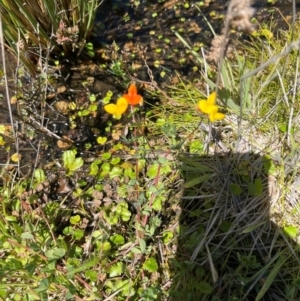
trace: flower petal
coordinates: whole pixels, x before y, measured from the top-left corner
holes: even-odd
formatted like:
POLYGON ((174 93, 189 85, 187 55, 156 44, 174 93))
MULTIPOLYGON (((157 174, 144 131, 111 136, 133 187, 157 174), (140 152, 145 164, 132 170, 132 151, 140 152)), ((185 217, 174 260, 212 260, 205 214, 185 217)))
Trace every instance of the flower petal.
POLYGON ((205 113, 209 114, 213 114, 218 112, 218 106, 214 105, 208 105, 207 108, 207 112, 205 113))
POLYGON ((207 112, 208 104, 207 106, 207 101, 203 100, 200 100, 198 104, 198 107, 200 111, 204 113, 209 113, 207 112))
POLYGON ((137 95, 137 89, 135 83, 131 83, 128 89, 128 93, 130 96, 134 96, 137 95))
POLYGON ((104 106, 104 110, 108 113, 113 115, 114 114, 115 114, 117 109, 117 105, 113 104, 108 104, 104 106))
POLYGON ((212 92, 208 97, 207 99, 207 103, 210 105, 215 105, 216 101, 216 92, 212 92))
POLYGON ((138 104, 142 105, 143 101, 143 100, 142 96, 138 94, 136 95, 124 94, 123 97, 124 98, 126 99, 127 103, 133 106, 138 105, 138 104))
POLYGON ((120 115, 121 115, 126 111, 128 107, 128 103, 126 99, 124 97, 120 97, 117 101, 116 107, 117 106, 115 113, 115 114, 120 115))
POLYGON ((138 105, 138 104, 142 105, 143 103, 143 99, 141 95, 134 95, 136 96, 132 97, 129 104, 132 105, 138 105))
POLYGON ((220 120, 223 120, 225 118, 225 114, 217 112, 214 113, 210 114, 209 115, 209 120, 212 122, 220 120))

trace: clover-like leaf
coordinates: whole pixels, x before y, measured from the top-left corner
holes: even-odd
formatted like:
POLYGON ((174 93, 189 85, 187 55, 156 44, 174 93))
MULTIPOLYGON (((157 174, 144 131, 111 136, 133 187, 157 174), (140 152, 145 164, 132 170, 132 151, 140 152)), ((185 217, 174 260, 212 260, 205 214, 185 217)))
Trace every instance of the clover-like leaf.
POLYGON ((83 159, 81 158, 76 158, 72 165, 71 165, 69 169, 71 170, 69 171, 74 171, 79 169, 80 168, 81 168, 84 163, 83 159))
POLYGON ((98 138, 97 136, 97 143, 101 145, 104 145, 107 141, 107 137, 103 137, 99 136, 98 138))
POLYGON ((230 190, 232 194, 236 196, 241 195, 242 191, 241 187, 237 184, 235 183, 230 183, 230 190))
POLYGON ((110 267, 109 272, 109 276, 111 277, 115 277, 120 275, 124 273, 125 267, 123 263, 121 262, 119 262, 115 264, 110 267))
POLYGON ((50 260, 56 260, 62 258, 65 254, 66 252, 64 248, 54 248, 47 250, 45 253, 46 257, 50 260))
POLYGON ((35 169, 34 173, 34 177, 37 183, 38 184, 43 182, 43 180, 44 182, 46 177, 45 175, 45 171, 44 173, 43 169, 35 169))
POLYGON ((125 240, 123 236, 119 234, 117 234, 113 235, 110 239, 115 245, 123 245, 125 242, 125 240))
POLYGON ((249 194, 253 196, 258 196, 262 193, 263 189, 262 180, 260 178, 256 178, 258 179, 255 179, 254 183, 249 183, 248 188, 249 194))
POLYGON ((156 272, 158 268, 158 265, 156 259, 151 257, 152 258, 148 258, 145 262, 144 261, 143 268, 146 270, 150 272, 156 272))
POLYGON ((74 215, 76 216, 71 216, 70 219, 70 223, 74 225, 80 222, 81 218, 80 215, 74 215))
POLYGON ((117 206, 116 211, 119 216, 120 216, 123 221, 127 221, 129 220, 131 216, 131 212, 128 209, 128 204, 125 202, 120 202, 117 206))

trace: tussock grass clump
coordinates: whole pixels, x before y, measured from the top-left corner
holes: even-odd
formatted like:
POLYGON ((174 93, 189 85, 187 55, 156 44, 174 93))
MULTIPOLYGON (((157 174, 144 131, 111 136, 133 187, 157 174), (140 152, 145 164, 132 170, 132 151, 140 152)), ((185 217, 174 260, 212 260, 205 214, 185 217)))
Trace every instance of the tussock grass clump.
POLYGON ((67 1, 63 0, 49 1, 51 0, 41 1, 2 1, 1 8, 4 31, 4 36, 9 46, 25 65, 31 73, 35 74, 35 64, 38 60, 42 60, 46 53, 56 50, 64 51, 65 56, 75 52, 78 54, 84 49, 86 42, 90 36, 93 27, 96 10, 101 1, 97 0, 88 1, 78 0, 67 1))

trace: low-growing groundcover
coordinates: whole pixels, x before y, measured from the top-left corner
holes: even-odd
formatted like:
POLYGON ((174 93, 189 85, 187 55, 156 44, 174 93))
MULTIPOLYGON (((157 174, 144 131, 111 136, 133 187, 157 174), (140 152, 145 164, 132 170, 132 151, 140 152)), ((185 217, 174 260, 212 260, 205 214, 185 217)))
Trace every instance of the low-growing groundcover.
MULTIPOLYGON (((75 128, 100 110, 105 124, 83 147, 69 137, 61 137, 58 144, 61 154, 34 169, 32 175, 21 177, 8 161, 2 170, 0 229, 1 257, 0 299, 5 300, 280 300, 299 300, 299 272, 298 245, 299 227, 298 182, 299 134, 298 115, 299 101, 297 92, 299 56, 297 52, 299 41, 291 42, 291 31, 278 33, 278 38, 273 35, 270 29, 259 23, 248 47, 244 46, 242 55, 234 51, 234 58, 221 60, 221 67, 218 72, 212 63, 206 62, 199 76, 202 84, 198 86, 183 80, 162 92, 151 91, 163 101, 149 105, 146 92, 144 98, 145 108, 140 107, 143 92, 138 81, 132 82, 129 76, 120 93, 110 91, 100 97, 85 90, 86 103, 82 106, 77 99, 60 103, 61 115, 64 107, 71 117, 70 126, 75 128)), ((6 128, 1 127, 4 147, 8 147, 6 128)), ((238 3, 232 0, 230 10, 238 3)), ((14 161, 18 162, 20 157, 14 156, 14 161)), ((295 23, 295 33, 300 25, 295 23)))

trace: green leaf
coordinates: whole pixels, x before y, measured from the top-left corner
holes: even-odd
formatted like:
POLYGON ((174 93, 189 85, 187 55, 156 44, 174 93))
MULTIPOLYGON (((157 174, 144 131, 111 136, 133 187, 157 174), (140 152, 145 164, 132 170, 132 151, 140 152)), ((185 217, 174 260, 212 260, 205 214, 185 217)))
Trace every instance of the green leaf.
POLYGON ((282 266, 285 261, 285 259, 280 255, 277 261, 274 265, 263 285, 261 289, 258 293, 256 297, 255 301, 258 301, 262 299, 264 295, 272 284, 274 283, 274 280, 276 276, 280 270, 282 266))
POLYGON ((0 299, 2 300, 6 300, 7 293, 7 289, 4 288, 3 290, 1 286, 0 291, 0 299))
POLYGON ((5 220, 11 222, 16 222, 17 220, 18 219, 14 216, 8 216, 10 215, 6 216, 5 215, 5 220))
POLYGON ((140 294, 141 300, 154 301, 158 300, 158 296, 159 290, 157 287, 149 287, 145 289, 144 288, 140 290, 140 294))
POLYGON ((95 94, 91 94, 89 97, 89 101, 94 102, 96 101, 96 97, 95 94))
POLYGON ((190 149, 190 153, 198 153, 203 151, 204 147, 204 145, 202 141, 198 140, 195 140, 191 142, 189 147, 190 149))
POLYGON ((146 249, 146 243, 144 239, 140 239, 139 243, 141 252, 144 253, 146 249))
POLYGON ((98 256, 96 257, 92 257, 88 260, 84 262, 77 268, 75 268, 69 271, 65 276, 69 278, 71 278, 75 275, 74 274, 83 272, 84 271, 96 266, 99 262, 100 261, 100 257, 98 256))
POLYGON ((119 234, 117 234, 113 235, 110 239, 115 245, 123 245, 125 242, 125 240, 123 236, 119 234))
POLYGON ((54 249, 50 249, 45 252, 46 257, 51 261, 52 260, 56 260, 61 258, 65 256, 65 249, 61 248, 52 248, 54 249))
POLYGON ((64 167, 68 170, 68 174, 69 174, 78 169, 84 164, 84 162, 82 158, 75 158, 76 151, 74 150, 68 150, 63 153, 63 163, 64 167))
POLYGON ((260 227, 264 224, 265 224, 265 221, 258 223, 254 225, 251 225, 245 228, 241 233, 247 233, 251 232, 260 227))
POLYGON ((110 225, 114 225, 118 223, 119 215, 114 213, 109 212, 105 212, 104 215, 104 217, 110 225))
POLYGON ((232 223, 227 221, 223 221, 220 225, 219 227, 221 231, 225 233, 228 232, 232 224, 232 223))
POLYGON ((162 239, 164 243, 168 243, 173 239, 174 235, 174 233, 170 231, 167 231, 163 233, 163 237, 162 239))
POLYGON ((107 141, 107 137, 99 137, 101 136, 97 137, 97 143, 101 145, 104 145, 107 141))
POLYGON ((101 179, 102 179, 108 175, 110 170, 110 163, 106 162, 104 163, 103 163, 101 167, 101 171, 99 177, 101 179))
POLYGON ((190 188, 197 185, 202 183, 210 179, 211 175, 207 174, 204 175, 196 178, 195 178, 185 183, 184 184, 184 188, 190 188))
POLYGON ((25 232, 21 234, 21 238, 24 239, 32 239, 35 237, 29 232, 25 232))
POLYGON ((63 164, 66 169, 69 169, 69 165, 70 167, 73 163, 75 159, 75 152, 72 150, 68 150, 63 153, 63 164))
POLYGON ((241 187, 237 184, 235 183, 230 183, 230 187, 229 185, 231 193, 236 196, 241 195, 242 191, 241 187))
POLYGON ((91 236, 94 238, 101 239, 102 237, 102 231, 98 230, 95 230, 92 234, 91 236))
POLYGON ((133 247, 130 251, 135 254, 141 254, 142 253, 141 250, 135 247, 133 247))
POLYGON ((98 278, 98 273, 96 271, 92 270, 89 270, 85 271, 85 277, 90 280, 94 282, 96 282, 98 278))
POLYGON ((254 196, 258 196, 262 193, 263 189, 262 180, 260 178, 256 178, 258 179, 255 179, 254 183, 249 183, 248 186, 248 190, 250 195, 254 196))
POLYGON ((263 158, 263 170, 265 174, 270 174, 270 169, 273 169, 275 166, 270 155, 264 155, 263 158))
POLYGON ((192 171, 205 173, 209 173, 213 172, 213 169, 207 165, 203 164, 191 159, 184 157, 179 156, 179 158, 178 159, 184 163, 181 167, 180 169, 184 171, 192 171))
POLYGON ((81 158, 76 158, 72 165, 70 165, 69 169, 70 171, 74 171, 80 168, 84 163, 83 159, 81 158))
POLYGON ((165 163, 164 165, 157 163, 155 163, 149 167, 147 172, 147 176, 151 179, 153 179, 160 175, 165 175, 171 172, 172 170, 169 164, 165 163))
POLYGON ((162 209, 162 202, 164 201, 164 197, 162 196, 157 196, 154 200, 152 205, 151 208, 156 211, 161 211, 162 209))
POLYGON ((109 271, 109 275, 110 277, 114 277, 119 276, 124 273, 125 267, 125 265, 121 262, 119 262, 115 264, 110 267, 109 271))
POLYGON ((207 294, 208 294, 212 293, 213 289, 213 288, 208 282, 202 281, 198 284, 199 291, 200 290, 202 293, 207 294))
POLYGON ((297 227, 293 226, 286 226, 288 227, 284 227, 283 230, 285 234, 291 238, 295 238, 297 236, 298 232, 298 231, 297 227))
POLYGON ((38 287, 33 290, 38 293, 42 293, 47 291, 49 287, 49 282, 48 278, 45 278, 41 280, 38 287))
POLYGON ((162 164, 160 171, 160 175, 166 175, 170 173, 171 173, 172 169, 169 163, 168 165, 167 163, 163 165, 162 164))
POLYGON ((73 232, 73 228, 70 226, 67 227, 63 229, 63 234, 66 235, 71 235, 73 232))
POLYGON ((146 270, 150 272, 156 272, 158 268, 158 265, 156 259, 151 257, 152 258, 148 258, 145 262, 144 261, 143 268, 146 270))
POLYGON ((35 169, 34 174, 34 176, 36 180, 37 184, 44 182, 46 178, 45 173, 43 170, 44 169, 35 169))
POLYGON ((119 215, 123 221, 127 221, 129 220, 131 216, 131 212, 128 209, 128 204, 125 202, 121 202, 117 205, 116 212, 119 215))
POLYGON ((111 178, 118 177, 122 175, 123 173, 123 169, 120 167, 116 167, 115 165, 109 173, 110 177, 111 178))
POLYGON ((158 174, 159 167, 160 165, 156 163, 156 164, 151 165, 148 169, 147 174, 147 176, 151 179, 157 178, 156 177, 158 174))
POLYGON ((74 225, 80 222, 81 218, 80 215, 74 215, 76 216, 71 216, 70 218, 70 222, 73 226, 74 225))
POLYGON ((121 158, 119 157, 114 157, 113 159, 112 157, 111 164, 114 165, 118 164, 121 160, 121 158))
POLYGON ((80 240, 84 235, 84 231, 80 229, 75 229, 77 230, 74 230, 72 234, 73 236, 76 240, 80 240))
POLYGON ((91 162, 90 168, 89 175, 94 176, 96 176, 98 174, 99 170, 98 163, 97 165, 94 161, 92 164, 91 162))
POLYGON ((106 241, 107 242, 96 242, 97 248, 98 250, 102 251, 106 252, 104 251, 109 251, 111 249, 111 245, 110 242, 106 241))
POLYGON ((102 157, 103 160, 107 160, 111 158, 111 153, 106 152, 106 153, 103 154, 102 157))

